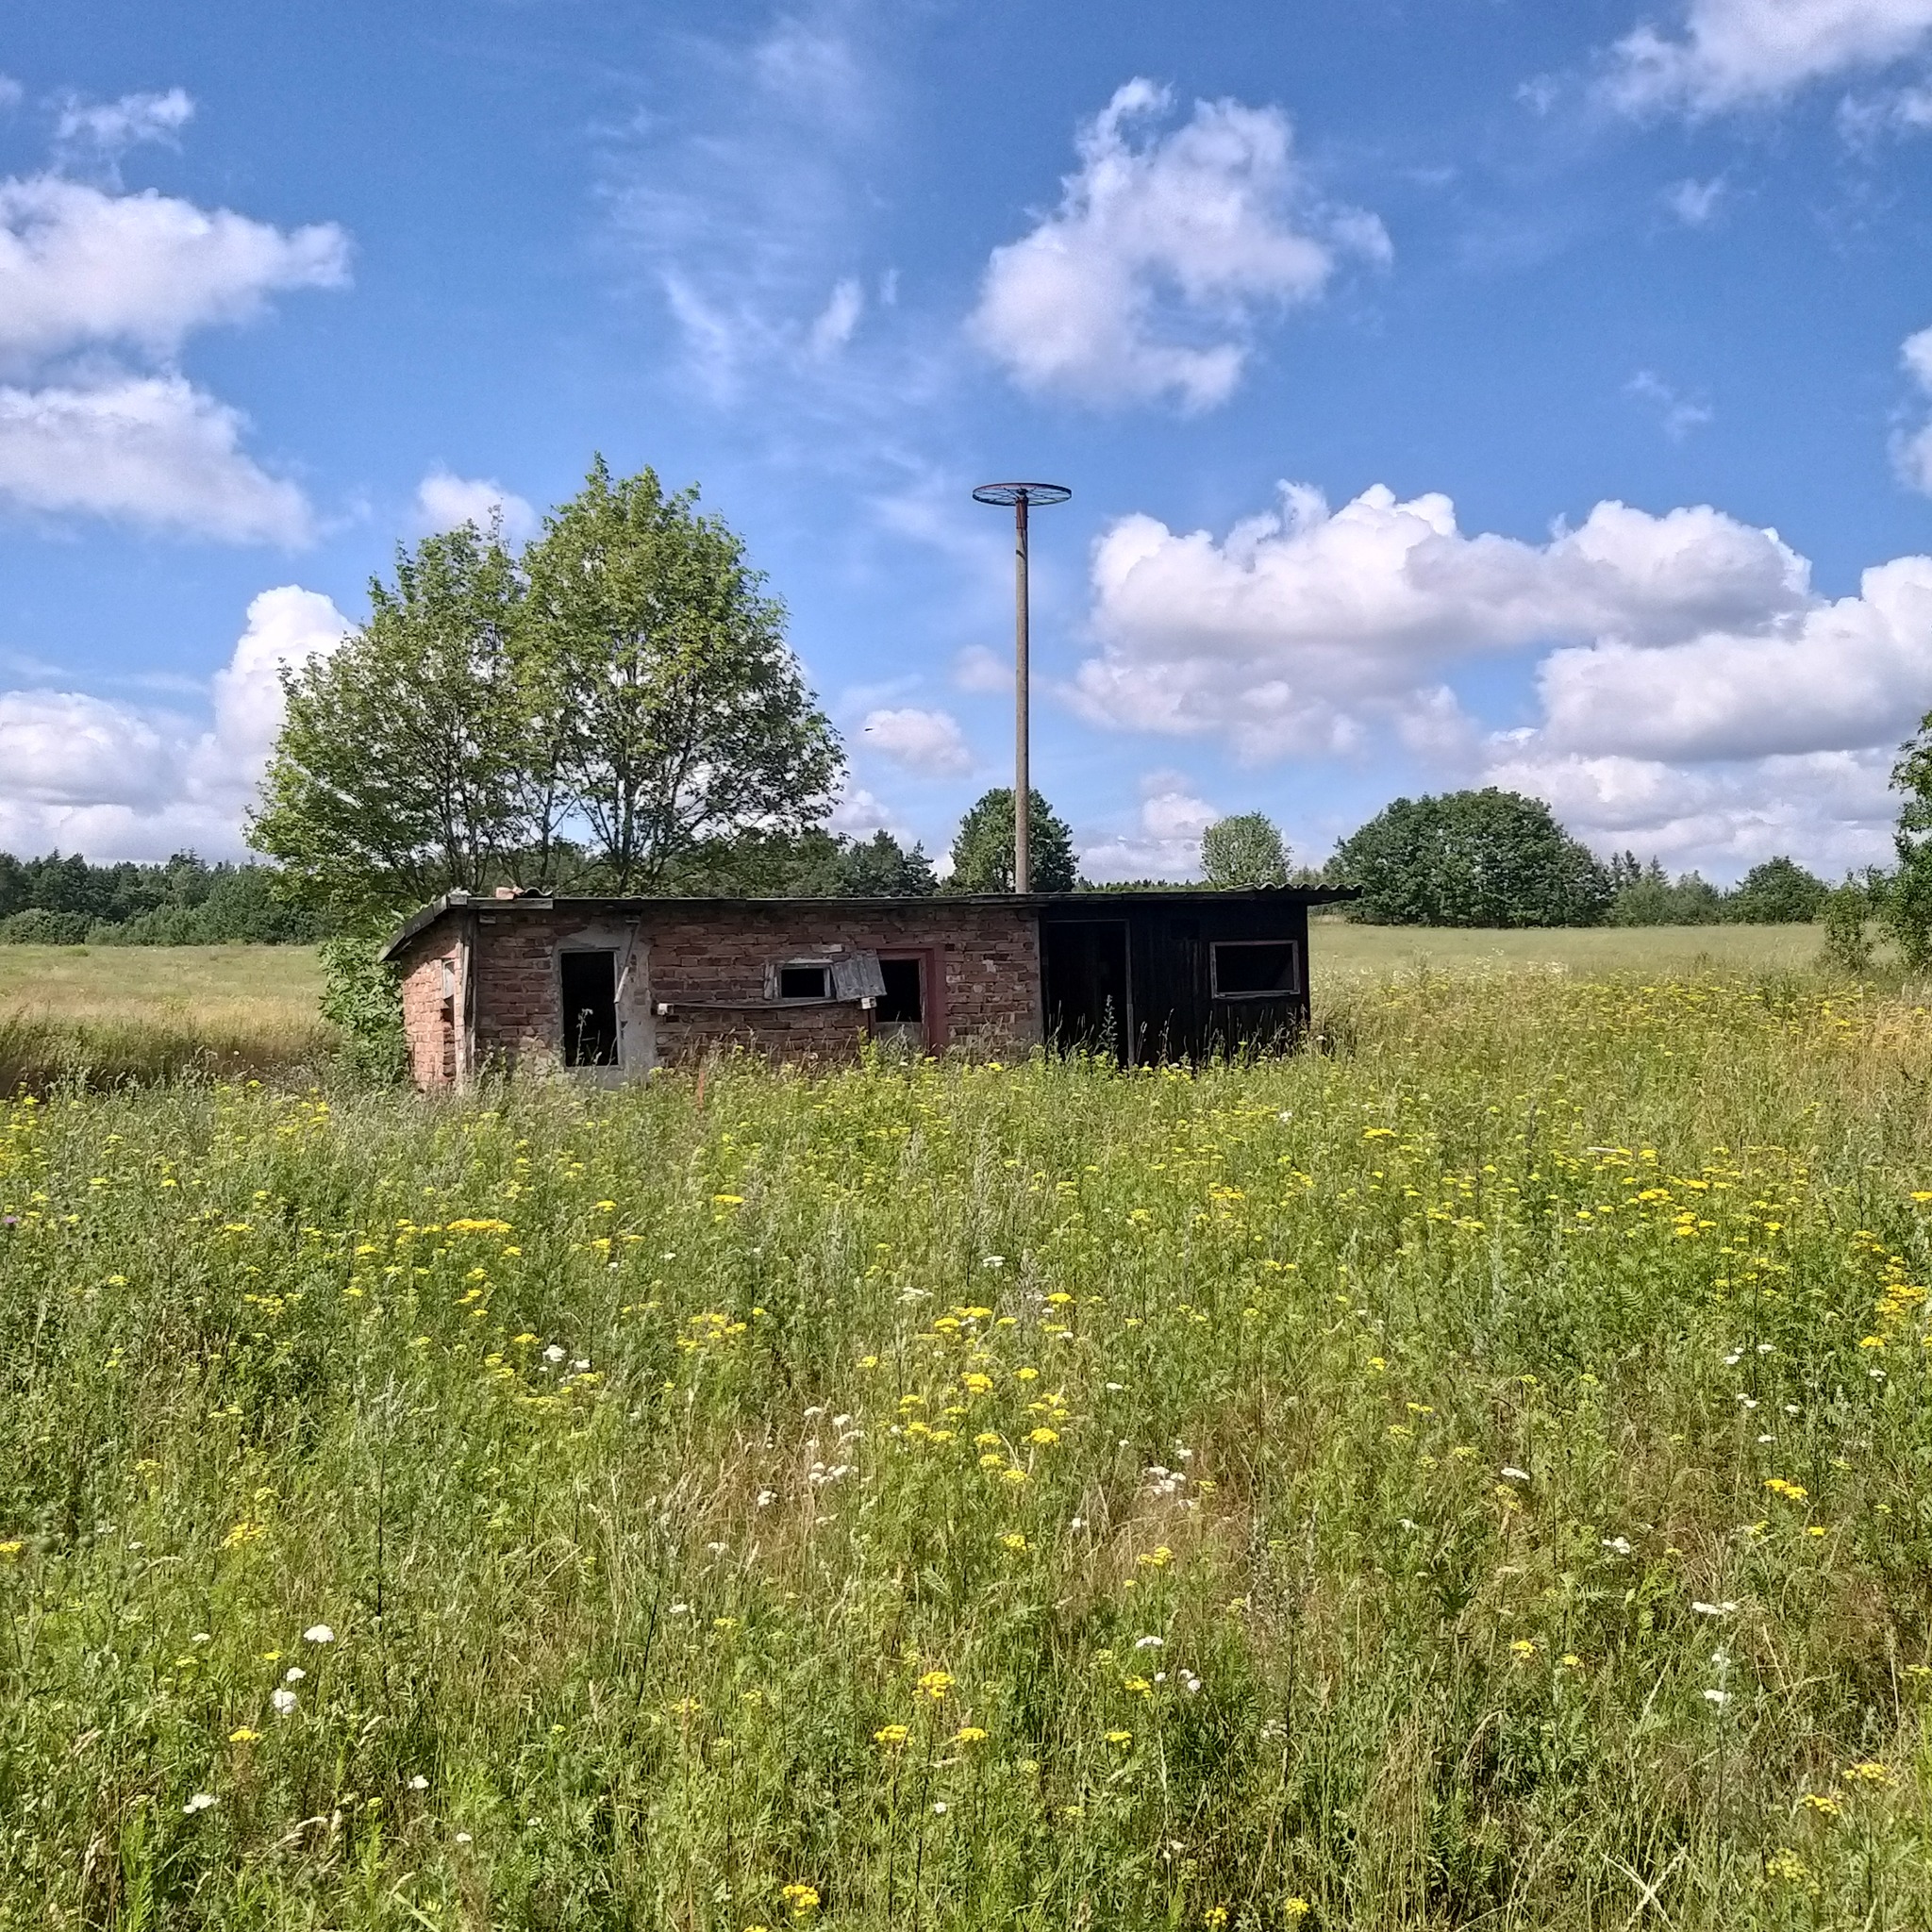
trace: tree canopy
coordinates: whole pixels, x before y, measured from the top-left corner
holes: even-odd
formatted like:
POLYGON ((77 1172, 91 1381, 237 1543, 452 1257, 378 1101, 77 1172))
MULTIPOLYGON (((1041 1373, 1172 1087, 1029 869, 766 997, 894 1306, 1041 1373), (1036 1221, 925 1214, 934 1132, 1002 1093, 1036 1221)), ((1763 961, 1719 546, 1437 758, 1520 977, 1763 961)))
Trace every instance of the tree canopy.
POLYGON ((1207 884, 1220 890, 1286 886, 1289 882, 1288 848, 1279 830, 1264 813, 1255 812, 1227 817, 1211 824, 1202 832, 1201 867, 1207 884))
POLYGON ((1725 916, 1735 922, 1759 924, 1809 923, 1819 918, 1829 889, 1824 881, 1788 857, 1774 857, 1752 868, 1725 902, 1725 916))
POLYGON ((1584 846, 1563 831, 1545 803, 1493 787, 1416 799, 1399 798, 1339 846, 1334 868, 1342 881, 1361 889, 1356 916, 1374 923, 1482 927, 1593 924, 1601 920, 1611 897, 1607 871, 1584 846))
POLYGON ((1907 969, 1918 972, 1932 964, 1932 712, 1927 712, 1915 734, 1903 744, 1890 781, 1903 799, 1893 839, 1899 866, 1884 890, 1880 903, 1880 920, 1898 944, 1907 969))
POLYGON ((738 537, 719 519, 699 514, 695 490, 667 494, 650 470, 618 480, 598 458, 578 495, 549 516, 541 536, 513 557, 499 529, 465 525, 398 552, 393 584, 372 583, 370 620, 333 652, 285 673, 286 716, 249 829, 250 843, 281 862, 291 894, 349 924, 368 924, 454 889, 480 892, 507 880, 620 892, 665 890, 735 839, 795 839, 824 824, 843 763, 842 749, 784 641, 784 608, 767 594, 738 537))
MULTIPOLYGON (((949 891, 966 892, 1008 892, 1013 890, 1015 864, 1015 820, 1013 789, 990 789, 962 818, 952 845, 952 872, 946 883, 949 891)), ((1029 790, 1029 861, 1032 890, 1039 891, 1071 891, 1076 881, 1076 865, 1070 828, 1037 790, 1029 790)))

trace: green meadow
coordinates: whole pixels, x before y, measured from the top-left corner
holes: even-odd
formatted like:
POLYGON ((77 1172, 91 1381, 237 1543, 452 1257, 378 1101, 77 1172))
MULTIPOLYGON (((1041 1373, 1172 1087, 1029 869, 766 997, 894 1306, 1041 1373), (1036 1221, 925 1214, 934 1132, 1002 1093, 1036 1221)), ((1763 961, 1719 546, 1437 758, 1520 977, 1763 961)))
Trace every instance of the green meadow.
POLYGON ((1457 972, 1327 973, 1320 1050, 1242 1067, 1124 1074, 1080 1063, 878 1065, 815 1077, 727 1064, 608 1094, 532 1080, 450 1101, 208 1078, 15 1099, 0 1141, 0 1926, 762 1927, 1910 1926, 1932 1920, 1932 1404, 1926 1344, 1932 1016, 1909 998, 1767 971, 1593 975, 1528 936, 1457 972))

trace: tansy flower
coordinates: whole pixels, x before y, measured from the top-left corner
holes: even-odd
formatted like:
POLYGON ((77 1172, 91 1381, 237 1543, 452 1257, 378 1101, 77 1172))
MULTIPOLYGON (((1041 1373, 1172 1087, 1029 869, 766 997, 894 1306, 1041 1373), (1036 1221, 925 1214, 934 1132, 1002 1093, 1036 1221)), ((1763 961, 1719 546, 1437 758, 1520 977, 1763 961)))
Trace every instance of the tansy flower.
POLYGON ((261 1734, 244 1724, 237 1727, 229 1733, 229 1741, 235 1743, 249 1743, 259 1740, 261 1734))
POLYGON ((883 1747, 893 1748, 903 1745, 908 1740, 909 1734, 908 1725, 895 1724, 884 1726, 874 1733, 874 1741, 883 1747))
POLYGON ((1117 1728, 1108 1731, 1106 1735, 1107 1741, 1117 1746, 1124 1746, 1132 1742, 1132 1734, 1130 1730, 1117 1728))
POLYGON ((943 1701, 955 1680, 952 1674, 942 1669, 934 1669, 922 1674, 918 1680, 918 1690, 925 1697, 935 1702, 943 1701))
POLYGON ((974 1725, 964 1725, 956 1733, 952 1741, 958 1745, 970 1745, 985 1741, 989 1734, 984 1728, 974 1725))
POLYGON ((821 1904, 820 1894, 813 1886, 793 1881, 783 1887, 780 1893, 781 1898, 794 1917, 804 1917, 816 1911, 821 1904))

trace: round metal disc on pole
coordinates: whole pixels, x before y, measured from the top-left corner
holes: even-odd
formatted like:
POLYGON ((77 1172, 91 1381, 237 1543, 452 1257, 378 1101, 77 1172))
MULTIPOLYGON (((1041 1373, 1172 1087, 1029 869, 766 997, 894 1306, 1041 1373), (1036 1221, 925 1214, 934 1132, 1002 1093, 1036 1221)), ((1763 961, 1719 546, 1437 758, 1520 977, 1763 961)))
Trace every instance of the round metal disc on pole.
POLYGON ((1065 485, 1033 482, 1003 482, 977 486, 972 492, 975 501, 991 506, 1012 508, 1015 513, 1016 626, 1016 746, 1014 799, 1014 891, 1023 895, 1030 891, 1030 598, 1028 574, 1028 510, 1034 505, 1048 506, 1066 502, 1073 492, 1065 485))

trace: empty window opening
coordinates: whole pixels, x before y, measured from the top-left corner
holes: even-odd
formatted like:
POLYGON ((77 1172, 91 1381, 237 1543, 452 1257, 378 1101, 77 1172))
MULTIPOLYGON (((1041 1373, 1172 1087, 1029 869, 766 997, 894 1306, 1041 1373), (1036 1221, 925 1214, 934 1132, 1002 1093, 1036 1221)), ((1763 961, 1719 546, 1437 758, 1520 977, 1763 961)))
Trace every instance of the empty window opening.
POLYGON ((784 1000, 824 1000, 830 997, 830 968, 825 962, 795 962, 780 965, 777 972, 777 996, 784 1000))
POLYGON ((613 950, 566 952, 559 957, 565 1062, 566 1066, 611 1066, 619 1063, 616 1004, 616 957, 613 950))
POLYGON ((917 958, 886 958, 878 961, 885 989, 876 1005, 875 1017, 880 1024, 915 1024, 924 1021, 921 963, 917 958))
POLYGON ((1300 991, 1298 945, 1293 941, 1216 941, 1209 946, 1212 992, 1215 997, 1279 997, 1296 995, 1300 991))

